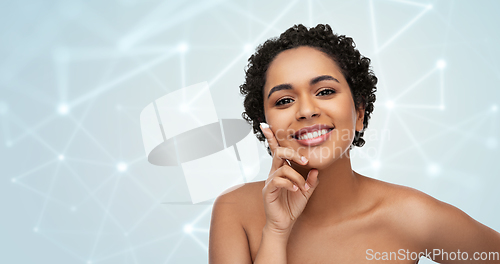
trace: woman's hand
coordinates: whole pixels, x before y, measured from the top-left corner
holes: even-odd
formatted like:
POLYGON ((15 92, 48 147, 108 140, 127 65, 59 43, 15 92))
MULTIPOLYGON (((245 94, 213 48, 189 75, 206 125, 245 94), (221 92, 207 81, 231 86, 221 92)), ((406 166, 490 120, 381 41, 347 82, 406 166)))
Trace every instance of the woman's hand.
POLYGON ((267 180, 262 192, 263 193, 264 205, 266 216, 266 224, 265 228, 274 233, 281 235, 288 236, 296 220, 304 209, 310 197, 318 184, 318 172, 315 168, 310 170, 306 180, 296 171, 292 168, 288 162, 290 160, 302 165, 306 165, 309 161, 293 149, 280 147, 276 139, 272 130, 266 126, 261 125, 261 129, 268 142, 273 157, 272 166, 267 180))

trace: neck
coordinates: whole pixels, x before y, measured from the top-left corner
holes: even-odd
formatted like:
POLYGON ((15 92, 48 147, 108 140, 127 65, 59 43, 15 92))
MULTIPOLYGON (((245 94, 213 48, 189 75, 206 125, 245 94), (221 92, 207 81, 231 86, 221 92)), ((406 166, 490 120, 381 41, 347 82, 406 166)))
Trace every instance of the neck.
MULTIPOLYGON (((349 154, 349 149, 345 154, 334 162, 328 167, 321 169, 318 176, 319 184, 310 198, 300 217, 320 222, 327 221, 338 221, 346 216, 355 212, 356 207, 352 206, 357 202, 357 198, 359 193, 359 175, 352 170, 349 154)), ((301 168, 295 168, 305 179, 309 170, 305 170, 301 168)))

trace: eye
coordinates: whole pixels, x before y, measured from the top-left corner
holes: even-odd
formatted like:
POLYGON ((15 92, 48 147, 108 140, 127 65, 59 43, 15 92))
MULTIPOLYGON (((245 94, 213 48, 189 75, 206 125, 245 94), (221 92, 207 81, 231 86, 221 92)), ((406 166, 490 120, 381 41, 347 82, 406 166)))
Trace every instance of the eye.
POLYGON ((282 99, 278 101, 277 101, 275 105, 277 106, 289 104, 289 103, 293 102, 293 99, 289 98, 284 98, 282 99))
POLYGON ((331 89, 325 89, 321 91, 316 95, 324 96, 329 95, 335 93, 335 90, 331 89))

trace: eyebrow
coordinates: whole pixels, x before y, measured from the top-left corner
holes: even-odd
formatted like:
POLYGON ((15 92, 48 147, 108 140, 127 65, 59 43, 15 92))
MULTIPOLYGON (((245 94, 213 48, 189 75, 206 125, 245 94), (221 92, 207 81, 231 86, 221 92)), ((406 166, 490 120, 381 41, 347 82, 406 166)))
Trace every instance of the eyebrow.
MULTIPOLYGON (((311 86, 317 83, 322 81, 329 80, 336 81, 334 82, 340 83, 337 79, 329 75, 322 75, 311 79, 310 84, 311 86)), ((292 88, 293 87, 289 84, 281 84, 276 86, 271 89, 268 95, 268 99, 270 97, 272 93, 282 90, 291 90, 292 88)))

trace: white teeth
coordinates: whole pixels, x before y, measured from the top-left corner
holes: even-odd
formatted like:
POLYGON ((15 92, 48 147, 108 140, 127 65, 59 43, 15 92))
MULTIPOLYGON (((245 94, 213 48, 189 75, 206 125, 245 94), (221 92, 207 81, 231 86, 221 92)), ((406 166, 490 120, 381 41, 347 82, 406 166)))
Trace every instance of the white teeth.
POLYGON ((299 137, 299 140, 310 139, 318 137, 328 133, 328 129, 321 129, 323 130, 315 131, 312 133, 306 133, 299 137))

